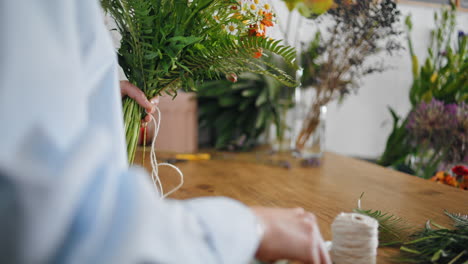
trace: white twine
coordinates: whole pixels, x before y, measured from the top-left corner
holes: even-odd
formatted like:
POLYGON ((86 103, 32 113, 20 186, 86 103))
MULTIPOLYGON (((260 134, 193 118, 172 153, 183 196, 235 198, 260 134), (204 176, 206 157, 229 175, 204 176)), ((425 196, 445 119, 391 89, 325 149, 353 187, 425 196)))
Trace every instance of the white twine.
POLYGON ((184 178, 183 174, 180 169, 172 164, 168 163, 159 163, 158 165, 155 149, 155 142, 159 131, 161 120, 161 113, 158 107, 156 105, 155 108, 158 114, 157 122, 152 114, 150 114, 151 122, 153 122, 155 129, 151 146, 150 157, 151 164, 152 170, 151 176, 155 187, 158 191, 161 199, 165 198, 176 191, 182 186, 184 182, 184 178), (158 172, 158 168, 161 166, 167 166, 173 168, 177 172, 180 177, 180 183, 174 188, 168 192, 164 194, 163 186, 159 177, 158 172))
POLYGON ((355 213, 340 213, 335 219, 332 225, 332 229, 333 241, 331 249, 331 254, 334 264, 371 264, 376 263, 377 250, 378 244, 378 221, 368 216, 355 213))

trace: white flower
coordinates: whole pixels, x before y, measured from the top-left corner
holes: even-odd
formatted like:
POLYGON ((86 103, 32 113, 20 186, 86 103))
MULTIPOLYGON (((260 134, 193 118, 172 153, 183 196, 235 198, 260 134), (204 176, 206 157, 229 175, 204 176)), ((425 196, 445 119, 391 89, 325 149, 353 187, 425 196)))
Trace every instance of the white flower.
POLYGON ((229 34, 233 35, 237 35, 238 31, 238 27, 237 24, 236 24, 232 22, 229 23, 228 23, 225 29, 229 34))
POLYGON ((256 13, 257 9, 258 9, 257 4, 254 3, 256 2, 251 2, 253 3, 248 4, 248 8, 254 13, 256 13))
POLYGON ((218 23, 220 23, 220 17, 219 19, 218 11, 216 10, 213 15, 214 16, 212 16, 214 20, 218 23))
POLYGON ((247 11, 249 11, 249 4, 247 3, 243 3, 241 6, 240 14, 244 16, 247 15, 247 11))

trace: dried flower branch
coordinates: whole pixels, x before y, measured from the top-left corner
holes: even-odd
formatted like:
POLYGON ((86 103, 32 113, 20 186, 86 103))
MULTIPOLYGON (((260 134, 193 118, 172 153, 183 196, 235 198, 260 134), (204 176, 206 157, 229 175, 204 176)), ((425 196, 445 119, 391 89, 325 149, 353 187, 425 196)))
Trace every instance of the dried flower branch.
POLYGON ((327 28, 329 37, 325 38, 319 31, 307 50, 301 57, 305 69, 301 80, 304 87, 313 86, 316 95, 296 142, 296 148, 300 151, 304 146, 310 136, 315 130, 319 122, 320 114, 320 107, 336 99, 342 99, 353 90, 357 90, 360 80, 367 75, 388 69, 383 62, 383 58, 379 61, 373 63, 369 62, 384 52, 391 54, 403 48, 396 38, 402 33, 398 26, 400 13, 394 0, 384 0, 380 1, 368 0, 356 1, 338 0, 336 8, 330 10, 326 16, 330 17, 333 24, 327 28))

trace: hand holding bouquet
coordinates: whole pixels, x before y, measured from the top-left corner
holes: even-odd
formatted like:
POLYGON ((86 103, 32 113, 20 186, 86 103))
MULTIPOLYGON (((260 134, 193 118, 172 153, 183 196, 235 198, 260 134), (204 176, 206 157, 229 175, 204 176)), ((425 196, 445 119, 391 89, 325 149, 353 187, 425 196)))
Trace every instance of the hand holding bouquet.
MULTIPOLYGON (((295 86, 296 80, 272 64, 266 63, 258 59, 269 52, 281 56, 288 65, 295 67, 294 62, 296 55, 294 49, 280 44, 281 41, 267 38, 267 29, 274 25, 275 14, 271 12, 269 5, 259 0, 195 0, 191 1, 183 0, 101 0, 104 9, 113 16, 117 25, 117 29, 122 36, 121 45, 118 51, 119 63, 130 82, 140 88, 148 98, 164 93, 175 96, 178 89, 195 90, 197 86, 206 79, 219 78, 226 75, 231 76, 247 71, 271 76, 287 86, 295 86)), ((123 103, 129 162, 133 162, 141 120, 145 114, 143 109, 132 99, 126 98, 123 103)))

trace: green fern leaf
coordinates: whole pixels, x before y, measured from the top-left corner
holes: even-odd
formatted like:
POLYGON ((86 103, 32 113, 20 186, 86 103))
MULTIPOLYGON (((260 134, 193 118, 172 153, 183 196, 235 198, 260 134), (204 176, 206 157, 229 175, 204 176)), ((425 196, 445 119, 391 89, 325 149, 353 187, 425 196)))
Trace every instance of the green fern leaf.
POLYGON ((401 245, 407 239, 410 228, 405 221, 401 218, 388 213, 385 213, 379 210, 370 210, 354 209, 355 212, 361 214, 366 215, 375 219, 379 222, 379 246, 392 246, 401 245))

